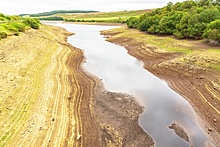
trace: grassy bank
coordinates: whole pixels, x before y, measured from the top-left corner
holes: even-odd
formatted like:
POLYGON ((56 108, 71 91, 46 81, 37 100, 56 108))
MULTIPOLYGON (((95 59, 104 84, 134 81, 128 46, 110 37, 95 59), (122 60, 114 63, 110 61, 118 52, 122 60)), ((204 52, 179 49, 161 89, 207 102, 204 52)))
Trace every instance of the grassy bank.
POLYGON ((26 30, 30 28, 37 29, 39 28, 40 24, 39 20, 38 19, 28 18, 23 18, 19 16, 8 16, 1 13, 0 14, 0 39, 8 38, 6 37, 9 36, 13 35, 18 36, 20 32, 24 32, 26 30))

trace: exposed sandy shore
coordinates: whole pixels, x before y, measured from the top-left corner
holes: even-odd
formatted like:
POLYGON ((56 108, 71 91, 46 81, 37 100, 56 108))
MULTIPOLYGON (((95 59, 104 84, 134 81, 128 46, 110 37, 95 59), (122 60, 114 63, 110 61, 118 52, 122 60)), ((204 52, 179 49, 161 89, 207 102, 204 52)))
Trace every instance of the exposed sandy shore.
MULTIPOLYGON (((195 55, 185 57, 186 58, 190 58, 188 63, 180 60, 179 59, 184 57, 184 54, 178 53, 160 52, 160 50, 156 45, 148 44, 144 41, 136 40, 131 35, 120 37, 120 31, 114 30, 112 31, 103 31, 102 33, 108 38, 107 40, 116 44, 124 46, 128 51, 129 54, 135 57, 140 60, 144 62, 144 68, 146 69, 158 77, 165 80, 169 85, 173 89, 187 99, 194 108, 198 116, 199 122, 210 139, 218 147, 220 140, 220 72, 216 70, 209 68, 205 68, 201 66, 194 66, 192 63, 203 58, 195 55)), ((200 42, 189 40, 187 44, 192 44, 194 50, 199 50, 213 48, 204 44, 200 42)), ((144 32, 140 32, 137 30, 124 29, 125 33, 131 31, 136 31, 133 35, 144 34, 144 32)), ((216 59, 211 59, 202 59, 203 64, 210 63, 216 59)), ((167 36, 158 36, 157 40, 162 40, 167 36)), ((177 44, 173 46, 178 46, 182 44, 177 44)), ((219 60, 215 61, 220 63, 219 60)))

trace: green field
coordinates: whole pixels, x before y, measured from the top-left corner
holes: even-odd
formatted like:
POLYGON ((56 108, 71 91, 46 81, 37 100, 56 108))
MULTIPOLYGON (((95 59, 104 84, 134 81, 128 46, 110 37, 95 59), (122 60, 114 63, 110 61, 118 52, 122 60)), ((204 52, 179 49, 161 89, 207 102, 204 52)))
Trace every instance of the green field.
POLYGON ((38 18, 43 19, 41 18, 45 19, 47 18, 53 20, 53 18, 62 18, 66 21, 77 22, 109 22, 124 23, 131 17, 138 17, 147 12, 152 11, 150 10, 139 10, 129 11, 123 10, 125 11, 111 12, 102 12, 84 13, 61 13, 48 16, 43 16, 38 18))

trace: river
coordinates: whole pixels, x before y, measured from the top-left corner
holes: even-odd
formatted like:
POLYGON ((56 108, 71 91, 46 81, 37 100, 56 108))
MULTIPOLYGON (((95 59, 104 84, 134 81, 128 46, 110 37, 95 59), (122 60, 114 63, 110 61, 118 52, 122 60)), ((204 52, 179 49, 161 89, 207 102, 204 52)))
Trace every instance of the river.
POLYGON ((75 47, 83 50, 87 61, 83 65, 86 70, 102 80, 106 89, 113 92, 122 92, 130 94, 136 97, 136 100, 147 109, 139 116, 139 124, 143 129, 146 132, 154 139, 156 146, 161 147, 186 147, 188 146, 203 147, 208 140, 207 136, 198 124, 196 114, 190 104, 182 97, 168 86, 166 82, 158 78, 143 68, 143 64, 138 60, 128 54, 125 48, 106 41, 105 40, 104 36, 100 35, 100 31, 108 29, 115 28, 114 26, 87 25, 56 23, 52 24, 54 25, 60 26, 75 34, 75 35, 69 37, 68 42, 75 47), (187 132, 190 142, 190 144, 175 134, 174 130, 167 128, 174 122, 180 125, 187 132))

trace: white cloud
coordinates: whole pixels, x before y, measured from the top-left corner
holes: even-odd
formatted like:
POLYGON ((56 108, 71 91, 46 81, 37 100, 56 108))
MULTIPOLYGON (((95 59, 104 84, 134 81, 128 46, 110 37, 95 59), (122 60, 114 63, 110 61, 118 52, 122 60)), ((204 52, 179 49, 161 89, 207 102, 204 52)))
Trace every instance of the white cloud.
POLYGON ((169 1, 171 1, 174 3, 178 1, 182 1, 184 0, 153 0, 155 1, 149 0, 113 0, 109 1, 105 0, 65 0, 61 1, 55 0, 46 0, 48 1, 42 0, 18 0, 20 1, 14 0, 0 0, 0 12, 7 14, 17 14, 30 13, 34 13, 45 12, 55 10, 89 10, 106 11, 110 11, 131 10, 136 10, 153 8, 162 7, 166 5, 169 1))

